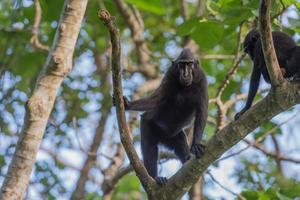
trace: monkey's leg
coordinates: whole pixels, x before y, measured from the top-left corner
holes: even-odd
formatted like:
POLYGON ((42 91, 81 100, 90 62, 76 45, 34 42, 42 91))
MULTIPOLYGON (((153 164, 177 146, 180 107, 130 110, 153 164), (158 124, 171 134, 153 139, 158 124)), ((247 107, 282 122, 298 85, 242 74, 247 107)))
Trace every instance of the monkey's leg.
POLYGON ((148 120, 143 116, 142 115, 141 122, 141 145, 143 158, 145 167, 147 170, 150 176, 154 178, 157 184, 161 185, 165 185, 167 182, 167 178, 165 177, 158 177, 157 174, 157 170, 158 150, 158 140, 153 133, 153 124, 150 125, 151 122, 148 120))
POLYGON ((184 163, 188 160, 190 159, 190 152, 189 147, 186 136, 183 130, 182 130, 175 136, 164 141, 164 143, 166 146, 172 150, 174 150, 174 152, 178 157, 182 163, 184 163))
POLYGON ((158 142, 150 132, 151 132, 151 128, 149 126, 149 121, 147 121, 142 118, 141 121, 141 148, 144 161, 144 164, 150 176, 155 177, 157 176, 157 169, 158 151, 158 142))

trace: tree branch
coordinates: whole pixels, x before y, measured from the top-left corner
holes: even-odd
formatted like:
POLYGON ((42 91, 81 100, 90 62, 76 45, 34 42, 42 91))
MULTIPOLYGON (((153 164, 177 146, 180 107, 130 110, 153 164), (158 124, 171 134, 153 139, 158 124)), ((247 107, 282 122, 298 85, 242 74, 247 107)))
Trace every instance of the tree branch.
POLYGON ((34 20, 34 24, 32 30, 32 34, 33 34, 30 40, 33 46, 37 48, 45 51, 49 51, 49 47, 43 44, 39 41, 39 28, 41 20, 42 12, 39 0, 34 0, 35 12, 34 20))
POLYGON ((277 161, 275 162, 281 161, 292 162, 298 164, 300 164, 300 160, 298 159, 293 158, 289 157, 287 157, 279 153, 277 152, 279 151, 271 152, 273 151, 268 151, 264 146, 255 141, 244 140, 247 144, 255 148, 260 151, 264 154, 273 158, 277 161))
POLYGON ((273 42, 272 33, 271 23, 270 16, 270 12, 271 0, 260 0, 259 17, 259 29, 261 37, 262 49, 263 49, 264 57, 266 65, 271 82, 272 85, 275 86, 281 85, 284 81, 276 55, 273 42))
POLYGON ((190 189, 190 187, 197 181, 199 176, 205 171, 210 164, 217 160, 220 156, 252 131, 263 123, 268 121, 281 112, 300 102, 300 96, 299 92, 300 87, 300 83, 287 83, 287 82, 281 86, 271 90, 269 94, 261 101, 256 104, 238 120, 232 122, 225 127, 212 137, 212 139, 208 142, 206 150, 202 158, 198 159, 194 159, 188 162, 172 177, 164 188, 157 192, 157 197, 167 197, 159 199, 177 199, 190 189))
POLYGON ((38 81, 37 79, 36 87, 26 105, 26 114, 23 129, 18 141, 14 155, 9 167, 8 171, 1 189, 0 198, 1 200, 14 199, 22 199, 26 190, 38 150, 55 100, 57 92, 64 78, 72 68, 72 59, 75 46, 80 28, 81 22, 83 18, 88 0, 66 0, 63 9, 56 34, 53 43, 53 49, 48 55, 44 68, 40 74, 38 81), (68 22, 72 20, 72 24, 68 22))
POLYGON ((121 178, 132 170, 132 167, 128 167, 131 169, 120 170, 119 168, 123 163, 124 151, 122 146, 120 143, 117 145, 117 149, 113 159, 109 166, 103 171, 104 179, 102 186, 103 195, 103 199, 110 199, 111 195, 112 195, 112 191, 115 185, 118 181, 121 178))
POLYGON ((146 191, 150 192, 151 186, 155 183, 153 179, 149 176, 143 164, 140 160, 134 147, 132 140, 130 136, 129 129, 126 122, 125 111, 124 107, 122 87, 121 78, 120 55, 121 55, 119 32, 114 22, 115 18, 106 11, 104 10, 100 10, 98 16, 102 20, 109 31, 111 37, 112 51, 112 55, 111 62, 112 60, 113 84, 113 89, 114 95, 116 102, 116 107, 118 123, 120 134, 121 141, 129 158, 130 162, 133 167, 146 191))
MULTIPOLYGON (((131 36, 135 45, 137 56, 137 61, 140 66, 137 70, 144 75, 149 78, 155 78, 157 75, 157 67, 149 62, 150 60, 150 51, 144 39, 143 33, 144 29, 144 26, 143 21, 140 16, 140 14, 138 10, 134 8, 131 9, 124 1, 125 0, 114 0, 114 2, 123 18, 128 25, 131 31, 131 36)), ((134 71, 134 69, 128 69, 128 71, 134 71)))

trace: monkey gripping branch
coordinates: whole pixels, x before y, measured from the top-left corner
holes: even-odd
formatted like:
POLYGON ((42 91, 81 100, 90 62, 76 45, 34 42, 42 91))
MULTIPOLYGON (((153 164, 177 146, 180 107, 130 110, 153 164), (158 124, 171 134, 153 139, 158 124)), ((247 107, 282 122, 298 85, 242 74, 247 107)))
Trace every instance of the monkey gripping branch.
POLYGON ((230 123, 211 138, 208 142, 203 156, 199 159, 194 159, 190 160, 173 176, 172 176, 164 187, 158 186, 148 174, 143 164, 139 159, 132 142, 126 122, 124 110, 124 106, 121 81, 120 54, 120 48, 119 33, 114 22, 115 18, 111 16, 107 11, 99 11, 99 17, 107 27, 110 33, 112 45, 112 69, 114 94, 116 103, 117 116, 120 133, 121 141, 125 149, 131 163, 137 175, 145 189, 149 199, 159 199, 163 200, 176 199, 180 199, 191 187, 211 164, 217 160, 221 155, 245 137, 252 131, 278 114, 286 110, 300 102, 300 83, 283 81, 276 82, 276 77, 280 79, 280 75, 272 75, 278 73, 279 67, 273 63, 275 55, 274 48, 271 48, 267 45, 272 45, 271 34, 266 34, 271 32, 268 18, 269 14, 270 1, 262 1, 260 12, 260 24, 264 24, 260 29, 263 40, 269 41, 263 46, 264 54, 266 49, 272 51, 265 58, 270 74, 273 86, 267 96, 242 115, 239 119, 230 123), (272 68, 275 66, 275 70, 272 68))

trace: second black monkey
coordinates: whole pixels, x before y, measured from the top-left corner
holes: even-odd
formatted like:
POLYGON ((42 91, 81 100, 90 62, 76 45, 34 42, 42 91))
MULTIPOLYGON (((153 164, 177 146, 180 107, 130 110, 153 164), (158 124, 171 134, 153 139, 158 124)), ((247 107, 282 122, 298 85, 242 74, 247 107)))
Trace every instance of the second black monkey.
POLYGON ((168 180, 164 177, 158 177, 157 175, 158 145, 161 144, 174 151, 183 164, 190 158, 190 152, 194 154, 198 159, 204 151, 204 146, 200 143, 201 141, 207 118, 208 100, 206 75, 200 67, 198 62, 194 57, 192 53, 189 49, 184 49, 179 56, 171 65, 163 79, 160 85, 153 94, 148 97, 138 100, 130 102, 124 96, 125 110, 145 111, 141 117, 141 147, 145 166, 150 176, 154 178, 158 184, 165 184, 168 180), (192 143, 190 149, 189 147, 185 133, 183 129, 192 122, 193 117, 195 117, 192 143))
MULTIPOLYGON (((253 101, 258 89, 261 75, 267 83, 270 83, 270 79, 265 63, 259 32, 256 30, 251 30, 245 38, 244 45, 244 51, 249 55, 253 62, 253 70, 251 76, 249 89, 246 104, 242 110, 235 115, 235 119, 237 119, 252 106, 253 101)), ((274 46, 279 64, 284 78, 289 78, 298 79, 300 76, 300 47, 298 47, 292 38, 288 35, 282 32, 274 31, 272 34, 274 46)))

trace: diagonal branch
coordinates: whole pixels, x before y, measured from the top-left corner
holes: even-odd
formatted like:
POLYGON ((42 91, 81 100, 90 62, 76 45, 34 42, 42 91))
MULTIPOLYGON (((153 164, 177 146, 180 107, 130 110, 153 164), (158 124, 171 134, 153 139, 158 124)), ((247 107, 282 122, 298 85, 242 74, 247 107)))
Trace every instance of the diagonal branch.
POLYGON ((132 170, 132 167, 127 168, 123 169, 119 169, 123 162, 124 153, 125 153, 121 144, 120 143, 117 145, 117 149, 112 161, 111 162, 109 166, 104 170, 103 169, 104 180, 102 184, 103 198, 104 200, 109 199, 111 199, 112 192, 115 185, 118 181, 121 178, 132 170))
POLYGON ((43 136, 48 120, 50 114, 54 104, 57 92, 64 78, 72 68, 72 59, 77 38, 80 30, 80 26, 83 18, 88 0, 66 0, 64 4, 57 31, 53 42, 53 46, 51 51, 48 55, 44 68, 41 72, 32 95, 26 104, 26 112, 23 129, 19 138, 13 158, 11 162, 3 184, 1 189, 0 196, 0 200, 15 199, 22 199, 26 190, 39 147, 42 140, 43 136))
POLYGON ((300 83, 286 83, 281 86, 271 90, 267 97, 253 106, 249 111, 238 120, 232 122, 225 127, 212 137, 212 139, 208 142, 206 150, 202 158, 189 161, 170 179, 166 186, 157 193, 157 197, 167 197, 159 199, 179 199, 178 197, 183 195, 197 181, 199 176, 214 162, 224 153, 241 140, 256 128, 265 122, 268 121, 281 112, 300 102, 300 96, 299 92, 300 87, 300 83))
POLYGON ((112 49, 112 59, 111 57, 112 62, 113 88, 114 96, 116 101, 116 105, 117 117, 120 134, 121 141, 128 156, 131 164, 133 167, 146 191, 149 191, 152 185, 155 184, 154 180, 149 176, 143 164, 140 160, 136 151, 135 150, 132 140, 130 136, 129 129, 126 122, 125 112, 123 98, 121 76, 120 57, 121 53, 120 44, 119 31, 116 26, 114 20, 116 19, 104 10, 100 10, 98 16, 102 20, 109 31, 111 37, 112 49))
POLYGON ((264 57, 266 65, 271 82, 272 85, 275 86, 281 85, 284 81, 284 79, 280 70, 280 66, 279 66, 274 47, 272 35, 272 30, 271 26, 270 13, 271 0, 261 0, 260 2, 259 17, 259 29, 261 37, 262 49, 263 49, 264 57))

